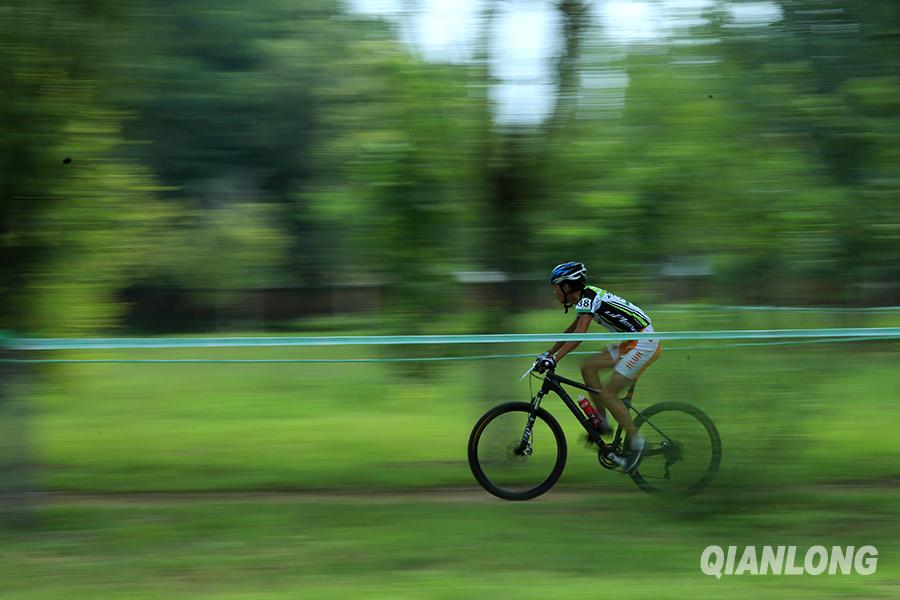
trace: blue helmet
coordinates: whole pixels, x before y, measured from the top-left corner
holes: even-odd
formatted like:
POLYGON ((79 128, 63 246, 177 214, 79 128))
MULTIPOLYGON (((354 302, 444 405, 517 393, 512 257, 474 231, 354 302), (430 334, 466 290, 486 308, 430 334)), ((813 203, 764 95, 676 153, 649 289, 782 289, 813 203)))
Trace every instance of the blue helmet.
POLYGON ((583 263, 573 261, 569 261, 558 265, 552 270, 549 280, 551 284, 556 285, 566 280, 583 281, 587 270, 583 263))

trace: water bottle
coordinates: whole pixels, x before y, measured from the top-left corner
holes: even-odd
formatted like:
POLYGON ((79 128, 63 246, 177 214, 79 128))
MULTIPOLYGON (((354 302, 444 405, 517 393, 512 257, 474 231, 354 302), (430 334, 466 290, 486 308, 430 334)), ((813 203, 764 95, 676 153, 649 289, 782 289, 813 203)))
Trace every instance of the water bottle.
POLYGON ((578 403, 586 415, 591 421, 594 427, 599 430, 602 424, 602 421, 600 416, 596 409, 586 397, 582 396, 579 400, 578 403))

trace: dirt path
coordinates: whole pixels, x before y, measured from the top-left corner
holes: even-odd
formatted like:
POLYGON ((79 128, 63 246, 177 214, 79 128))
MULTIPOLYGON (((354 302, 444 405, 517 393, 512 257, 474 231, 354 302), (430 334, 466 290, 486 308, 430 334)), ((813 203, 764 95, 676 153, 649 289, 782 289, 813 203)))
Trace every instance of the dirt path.
MULTIPOLYGON (((280 490, 254 492, 250 491, 167 492, 82 493, 78 492, 45 492, 28 494, 31 500, 38 503, 61 504, 152 504, 194 502, 314 502, 331 501, 342 503, 394 504, 404 502, 477 503, 503 502, 478 487, 455 487, 448 488, 353 490, 280 490)), ((639 489, 610 493, 599 488, 591 489, 570 489, 551 490, 541 498, 562 501, 581 500, 602 495, 607 497, 614 495, 618 497, 639 494, 639 489)))
MULTIPOLYGON (((31 493, 27 495, 29 502, 50 504, 96 504, 100 505, 155 504, 195 502, 321 502, 394 504, 404 502, 471 503, 501 503, 505 501, 493 497, 478 486, 458 487, 377 489, 325 489, 256 491, 128 492, 93 493, 63 491, 52 491, 31 493)), ((612 491, 601 486, 591 487, 559 486, 531 502, 567 502, 591 499, 626 498, 630 496, 644 496, 639 489, 620 488, 612 491)), ((812 493, 821 494, 876 490, 896 490, 900 485, 900 479, 860 482, 831 482, 818 485, 778 490, 787 493, 812 493)))

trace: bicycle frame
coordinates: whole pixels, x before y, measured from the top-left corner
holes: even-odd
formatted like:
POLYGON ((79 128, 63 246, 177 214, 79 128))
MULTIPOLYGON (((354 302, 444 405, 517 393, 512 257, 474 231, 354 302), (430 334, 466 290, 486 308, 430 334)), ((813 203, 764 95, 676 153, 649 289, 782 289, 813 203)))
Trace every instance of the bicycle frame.
MULTIPOLYGON (((532 399, 531 404, 535 410, 539 408, 542 398, 549 392, 555 392, 569 409, 587 433, 591 441, 597 444, 602 453, 618 447, 621 439, 622 429, 621 425, 617 425, 615 436, 612 443, 608 444, 602 440, 601 435, 594 427, 590 420, 584 413, 581 408, 569 395, 562 386, 563 383, 598 395, 601 391, 579 382, 561 376, 550 370, 543 379, 542 387, 532 399)), ((535 417, 533 413, 529 418, 523 438, 523 444, 519 447, 524 451, 528 442, 535 417)), ((638 413, 640 412, 632 407, 631 400, 635 387, 632 383, 622 401, 629 410, 638 413)))
MULTIPOLYGON (((573 414, 586 432, 590 440, 598 445, 601 454, 612 452, 617 452, 622 438, 623 427, 618 423, 613 441, 607 444, 577 403, 572 399, 562 386, 562 384, 570 385, 590 393, 600 394, 600 390, 561 376, 552 371, 548 371, 544 377, 542 387, 532 399, 531 406, 536 411, 543 397, 551 391, 556 393, 573 414)), ((531 432, 536 416, 534 411, 529 416, 522 440, 517 450, 518 454, 531 455, 531 432)), ((638 415, 643 413, 633 407, 631 401, 636 385, 632 383, 622 401, 628 410, 638 415)), ((645 457, 668 452, 661 448, 649 448, 644 451, 645 457)), ((672 440, 648 420, 644 422, 670 441, 672 440)))

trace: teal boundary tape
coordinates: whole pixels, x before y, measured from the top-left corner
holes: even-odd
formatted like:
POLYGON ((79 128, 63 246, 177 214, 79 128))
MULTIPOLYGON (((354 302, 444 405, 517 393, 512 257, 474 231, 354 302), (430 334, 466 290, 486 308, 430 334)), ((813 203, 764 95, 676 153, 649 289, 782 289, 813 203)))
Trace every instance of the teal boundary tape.
POLYGON ((353 345, 406 345, 518 343, 572 341, 596 341, 609 342, 640 339, 681 340, 766 339, 827 338, 863 337, 872 338, 900 338, 900 327, 858 328, 691 331, 639 333, 528 334, 446 335, 390 336, 275 337, 187 338, 15 338, 5 340, 4 345, 8 350, 57 350, 202 348, 223 347, 330 346, 353 345))
POLYGON ((900 306, 862 307, 800 307, 756 305, 728 305, 694 304, 681 305, 677 304, 669 304, 654 308, 653 313, 676 313, 702 311, 735 312, 797 312, 831 314, 873 314, 877 315, 884 314, 897 314, 900 310, 900 306))
MULTIPOLYGON (((524 354, 499 354, 466 356, 366 358, 326 359, 208 359, 202 358, 180 359, 1 359, 0 363, 41 364, 223 364, 282 364, 359 363, 394 363, 456 361, 494 359, 525 358, 534 358, 533 352, 524 354)), ((769 342, 746 342, 731 344, 711 344, 695 346, 685 346, 667 347, 666 351, 678 351, 771 346, 867 341, 893 339, 881 337, 865 337, 817 338, 812 339, 769 342)), ((574 355, 590 355, 597 351, 583 351, 570 353, 574 355)))

